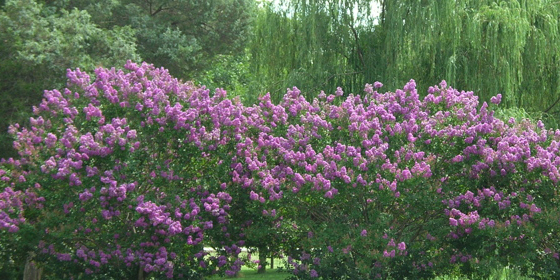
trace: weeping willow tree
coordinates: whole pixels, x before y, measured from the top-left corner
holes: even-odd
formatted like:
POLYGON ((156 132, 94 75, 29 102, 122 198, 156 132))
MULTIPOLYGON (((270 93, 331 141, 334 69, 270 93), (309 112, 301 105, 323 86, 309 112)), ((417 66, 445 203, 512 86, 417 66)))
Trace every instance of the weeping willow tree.
POLYGON ((506 106, 515 107, 557 115, 560 111, 560 2, 556 0, 514 0, 506 1, 484 0, 442 0, 438 1, 418 0, 365 1, 357 0, 284 0, 262 7, 255 22, 255 35, 251 47, 251 63, 259 84, 258 92, 269 91, 278 93, 295 84, 309 94, 316 94, 318 89, 327 89, 342 86, 346 92, 360 92, 365 82, 382 81, 389 88, 399 87, 412 78, 417 80, 422 93, 428 87, 444 79, 456 88, 474 90, 484 101, 499 93, 503 95, 506 106), (382 6, 380 16, 371 13, 372 3, 382 6))
POLYGON ((347 90, 362 88, 367 76, 372 74, 373 63, 379 53, 370 49, 381 45, 374 35, 374 16, 370 14, 370 1, 356 0, 302 0, 300 1, 278 1, 263 6, 259 11, 254 24, 254 38, 251 43, 250 50, 252 70, 258 82, 256 92, 270 91, 273 96, 277 98, 283 94, 287 87, 297 86, 306 93, 317 94, 319 90, 342 86, 347 90), (371 52, 366 52, 366 45, 371 52))
POLYGON ((434 84, 443 78, 456 88, 473 90, 485 100, 491 96, 500 93, 504 94, 506 106, 553 112, 560 96, 560 34, 558 29, 560 16, 560 2, 548 0, 517 0, 507 1, 471 0, 405 1, 384 1, 383 6, 383 15, 381 24, 383 31, 383 61, 387 66, 382 79, 395 87, 412 77, 424 85, 434 84))

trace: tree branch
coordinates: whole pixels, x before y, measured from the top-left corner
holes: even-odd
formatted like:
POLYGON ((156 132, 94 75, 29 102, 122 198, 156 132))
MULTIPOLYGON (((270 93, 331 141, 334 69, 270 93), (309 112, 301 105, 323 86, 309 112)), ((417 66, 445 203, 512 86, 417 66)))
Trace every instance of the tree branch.
POLYGON ((560 96, 550 107, 545 110, 544 109, 544 113, 547 113, 555 106, 560 102, 560 96))
POLYGON ((165 11, 163 10, 167 10, 170 8, 164 8, 164 7, 163 3, 156 11, 150 13, 152 17, 153 16, 154 16, 160 12, 165 11))
POLYGON ((364 61, 363 56, 361 49, 359 45, 359 40, 357 32, 353 26, 351 25, 353 24, 349 24, 349 26, 354 36, 356 44, 356 49, 359 57, 362 64, 363 69, 365 69, 365 65, 366 66, 364 61))
POLYGON ((384 26, 385 18, 385 13, 386 7, 385 0, 380 1, 382 2, 382 6, 380 18, 381 22, 381 26, 384 26))

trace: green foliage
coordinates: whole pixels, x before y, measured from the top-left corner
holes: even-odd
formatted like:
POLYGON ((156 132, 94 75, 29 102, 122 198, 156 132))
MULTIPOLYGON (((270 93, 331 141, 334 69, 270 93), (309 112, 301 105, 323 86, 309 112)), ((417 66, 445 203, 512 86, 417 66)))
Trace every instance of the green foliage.
POLYGON ((279 100, 286 89, 295 85, 311 97, 317 95, 320 89, 341 86, 348 91, 358 92, 365 82, 370 82, 379 79, 377 67, 382 67, 378 51, 370 51, 381 45, 375 32, 374 19, 370 14, 370 1, 354 0, 356 1, 277 1, 273 4, 262 4, 255 19, 253 38, 249 46, 251 57, 251 69, 257 82, 250 92, 271 92, 273 100, 279 100))
POLYGON ((287 272, 271 271, 264 273, 258 273, 254 268, 250 268, 244 267, 238 274, 235 278, 229 277, 217 277, 217 276, 209 278, 209 280, 213 280, 222 279, 226 280, 229 279, 244 279, 267 280, 284 280, 288 279, 291 275, 287 272))
MULTIPOLYGON (((363 83, 381 80, 391 89, 405 83, 411 77, 415 77, 419 84, 434 84, 444 79, 458 88, 474 89, 484 101, 499 93, 503 94, 505 107, 523 107, 529 112, 539 111, 551 114, 550 119, 559 117, 557 106, 560 95, 560 34, 559 30, 560 4, 555 0, 475 1, 464 0, 424 1, 360 1, 326 1, 286 0, 275 1, 276 5, 264 5, 259 11, 255 23, 255 36, 250 46, 252 57, 251 66, 261 87, 256 92, 270 91, 277 99, 285 88, 295 85, 312 96, 317 96, 317 89, 341 86, 346 92, 358 92, 363 83), (381 16, 377 17, 371 13, 372 2, 377 2, 381 9, 381 16)), ((424 87, 418 89, 422 95, 428 88, 424 87)))
POLYGON ((9 123, 25 122, 32 105, 40 102, 42 90, 64 85, 66 69, 71 68, 79 68, 92 71, 98 65, 121 65, 128 59, 139 60, 136 48, 134 33, 130 27, 116 27, 112 29, 102 29, 95 25, 86 11, 74 10, 69 11, 65 10, 55 11, 32 0, 9 0, 0 14, 0 72, 0 155, 4 157, 13 156, 14 152, 11 148, 11 138, 6 134, 9 123))
POLYGON ((248 0, 214 0, 206 1, 184 0, 175 1, 161 0, 146 1, 140 0, 116 0, 92 1, 82 0, 74 1, 61 0, 53 2, 52 6, 61 9, 71 9, 76 8, 86 11, 91 14, 94 22, 105 28, 112 28, 116 26, 128 26, 133 28, 139 54, 143 60, 148 61, 158 67, 166 67, 174 76, 190 80, 202 77, 205 70, 213 68, 214 57, 221 55, 236 55, 244 52, 245 43, 249 36, 249 26, 253 12, 254 1, 248 0))
POLYGON ((382 74, 387 84, 402 83, 411 76, 418 77, 419 83, 431 84, 443 79, 461 89, 467 85, 481 96, 483 100, 499 93, 504 94, 505 105, 509 107, 523 107, 530 111, 547 109, 560 95, 560 66, 558 58, 560 57, 558 22, 560 7, 556 1, 541 0, 489 1, 384 1, 382 26, 384 30, 384 55, 387 59, 387 70, 382 74))
POLYGON ((250 60, 251 60, 250 55, 243 54, 239 55, 217 55, 213 60, 210 68, 204 71, 204 74, 196 78, 196 82, 205 85, 209 88, 223 88, 232 96, 238 96, 244 104, 248 105, 256 103, 258 97, 249 89, 254 89, 256 81, 249 68, 250 60))

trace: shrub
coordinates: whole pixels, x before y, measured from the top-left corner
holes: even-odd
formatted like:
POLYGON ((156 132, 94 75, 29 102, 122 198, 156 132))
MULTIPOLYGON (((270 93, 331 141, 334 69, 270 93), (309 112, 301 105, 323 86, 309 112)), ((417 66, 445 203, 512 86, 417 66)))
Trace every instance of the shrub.
POLYGON ((510 266, 523 273, 546 278, 558 274, 558 202, 557 195, 560 131, 546 130, 541 122, 495 119, 492 109, 500 103, 500 94, 481 106, 473 92, 459 92, 444 83, 431 88, 422 100, 412 79, 401 91, 378 93, 381 83, 366 85, 364 95, 346 94, 340 89, 328 96, 323 92, 309 103, 296 88, 289 89, 280 104, 273 104, 268 94, 259 98, 259 103, 249 107, 226 97, 225 91, 218 89, 211 96, 208 90, 174 80, 166 70, 128 62, 126 71, 97 68, 94 81, 80 70, 68 71, 69 89, 46 91, 44 101, 35 109, 30 128, 11 127, 20 158, 1 161, 0 227, 3 247, 19 245, 1 253, 4 271, 30 258, 46 267, 47 276, 66 277, 93 273, 118 278, 147 274, 157 277, 197 278, 216 273, 234 275, 244 262, 239 256, 241 245, 284 249, 296 278, 350 279, 425 278, 446 274, 487 275, 498 266, 510 266), (215 247, 217 254, 207 254, 203 245, 215 247))
POLYGON ((31 120, 31 127, 25 128, 14 125, 10 130, 16 137, 14 144, 21 158, 3 160, 0 170, 2 185, 0 212, 2 235, 14 243, 24 243, 26 247, 13 253, 4 253, 5 260, 14 259, 16 264, 24 264, 29 252, 35 252, 35 261, 46 265, 46 275, 62 276, 98 273, 115 276, 146 274, 196 278, 219 271, 234 274, 242 266, 236 255, 241 251, 233 240, 223 237, 221 255, 210 256, 202 249, 207 236, 227 234, 227 217, 232 197, 227 193, 223 173, 227 169, 218 162, 236 133, 232 128, 229 133, 219 130, 231 127, 225 121, 238 111, 239 106, 224 98, 225 92, 219 91, 211 98, 208 90, 172 78, 166 71, 146 64, 138 65, 128 62, 125 71, 100 68, 95 71, 95 81, 79 70, 67 72, 69 89, 46 91, 42 103, 33 109, 35 115, 31 120))
POLYGON ((428 95, 421 100, 412 79, 401 91, 382 93, 376 91, 382 84, 366 85, 364 95, 344 94, 340 88, 332 95, 321 94, 311 102, 306 101, 296 88, 288 91, 280 105, 271 104, 268 95, 260 100, 264 118, 271 125, 256 133, 251 144, 239 149, 238 154, 253 152, 245 161, 246 171, 240 178, 257 188, 254 201, 265 198, 265 206, 276 207, 278 215, 300 233, 298 243, 290 243, 286 249, 298 279, 320 277, 324 279, 425 278, 452 273, 487 276, 494 268, 510 265, 525 273, 546 278, 558 274, 558 247, 555 235, 559 223, 557 194, 560 131, 547 131, 541 122, 496 119, 489 107, 495 107, 500 103, 501 95, 492 98, 491 106, 484 102, 480 108, 478 98, 471 92, 459 92, 443 83, 429 89, 428 95))

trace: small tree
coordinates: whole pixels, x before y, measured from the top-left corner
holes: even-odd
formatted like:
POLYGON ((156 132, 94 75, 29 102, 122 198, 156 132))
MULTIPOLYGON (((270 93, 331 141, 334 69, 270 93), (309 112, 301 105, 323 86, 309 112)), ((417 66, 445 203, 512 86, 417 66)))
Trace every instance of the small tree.
MULTIPOLYGON (((16 138, 14 146, 19 152, 19 158, 3 160, 0 169, 2 189, 0 209, 2 246, 20 244, 2 253, 4 271, 20 264, 32 254, 31 260, 45 269, 45 275, 64 278, 73 275, 100 273, 118 278, 163 274, 168 277, 193 278, 229 269, 233 275, 242 265, 237 259, 238 250, 228 250, 219 256, 207 256, 202 247, 208 236, 228 234, 221 228, 227 225, 231 197, 219 180, 227 176, 227 168, 220 168, 219 158, 227 154, 227 144, 234 136, 215 132, 222 123, 213 123, 216 117, 229 117, 212 115, 213 108, 236 107, 228 100, 223 100, 225 92, 219 92, 210 98, 209 91, 174 79, 165 71, 146 64, 138 65, 129 62, 126 66, 127 71, 99 68, 94 81, 80 70, 68 71, 69 89, 46 91, 42 103, 35 110, 28 129, 15 124, 10 131, 16 138)), ((234 241, 226 238, 222 246, 235 246, 234 241)))
POLYGON ((480 107, 478 99, 472 92, 459 92, 443 83, 429 89, 428 94, 422 101, 418 96, 415 82, 411 80, 401 91, 382 93, 376 92, 383 84, 366 85, 364 95, 344 94, 340 88, 332 95, 321 94, 311 102, 306 101, 297 88, 289 89, 280 105, 272 104, 268 95, 260 103, 263 120, 253 141, 239 150, 237 154, 245 154, 245 166, 251 171, 244 180, 254 188, 255 204, 281 205, 277 214, 296 231, 296 241, 284 246, 297 278, 320 277, 324 279, 420 278, 452 273, 488 275, 495 266, 512 266, 524 272, 549 277, 558 273, 559 250, 553 233, 558 230, 557 195, 560 131, 546 130, 541 122, 496 119, 489 107, 499 105, 502 95, 492 97, 490 106, 485 101, 480 107))

